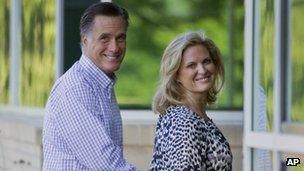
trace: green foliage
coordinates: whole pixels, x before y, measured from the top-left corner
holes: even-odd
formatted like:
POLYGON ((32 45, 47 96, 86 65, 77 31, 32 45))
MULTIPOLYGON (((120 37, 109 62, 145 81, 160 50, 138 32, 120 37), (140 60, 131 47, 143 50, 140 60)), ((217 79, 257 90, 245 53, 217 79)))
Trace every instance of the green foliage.
POLYGON ((0 33, 1 37, 0 42, 0 103, 8 103, 8 99, 9 79, 9 30, 9 12, 10 6, 9 0, 1 0, 0 3, 0 24, 1 22, 0 33))
POLYGON ((304 107, 304 87, 303 89, 304 81, 304 57, 303 53, 304 41, 304 34, 303 32, 304 28, 304 24, 302 21, 302 19, 304 15, 304 2, 300 0, 294 0, 292 6, 292 11, 291 20, 292 18, 291 29, 291 55, 292 60, 291 69, 291 81, 292 79, 291 86, 292 84, 291 93, 291 119, 294 121, 299 121, 303 122, 304 120, 304 113, 303 115, 304 107))
MULTIPOLYGON (((235 13, 233 20, 235 27, 228 28, 228 13, 227 3, 230 1, 215 1, 207 0, 203 1, 193 0, 189 1, 177 0, 159 0, 143 1, 135 0, 133 1, 116 1, 121 5, 126 7, 130 13, 131 19, 131 23, 128 36, 128 48, 124 63, 118 74, 119 79, 117 85, 116 91, 118 96, 118 100, 121 105, 139 105, 149 107, 154 93, 157 86, 160 59, 163 51, 170 41, 179 34, 191 30, 204 30, 208 36, 214 40, 222 51, 224 63, 226 68, 236 68, 238 71, 226 73, 228 75, 233 75, 236 79, 232 82, 234 86, 227 86, 219 100, 219 107, 242 107, 242 54, 243 50, 242 46, 243 36, 243 2, 240 0, 235 1, 234 9, 235 13), (233 66, 228 65, 226 61, 230 61, 231 47, 235 48, 233 66), (236 34, 232 37, 228 37, 228 29, 232 29, 236 34), (235 40, 232 46, 229 45, 231 38, 235 40), (233 89, 238 90, 233 94, 228 94, 233 89)), ((42 1, 44 0, 23 0, 22 5, 22 50, 21 83, 20 87, 21 93, 21 104, 26 105, 43 106, 45 102, 54 79, 54 40, 55 4, 54 0, 42 1)), ((9 71, 8 58, 8 48, 1 48, 1 60, 1 103, 7 103, 8 99, 8 75, 9 71)), ((8 14, 8 1, 0 1, 4 3, 1 14, 8 14)), ((5 38, 6 43, 1 42, 1 47, 8 47, 8 37, 5 38)), ((1 27, 1 33, 8 32, 8 27, 1 27)), ((7 17, 0 21, 8 22, 7 17)), ((227 76, 227 79, 232 76, 227 76)))
MULTIPOLYGON (((243 41, 244 9, 242 0, 227 1, 199 0, 151 0, 147 1, 135 0, 130 1, 116 0, 117 3, 127 8, 130 14, 131 21, 128 36, 127 53, 118 75, 116 91, 120 105, 129 108, 135 106, 149 108, 154 94, 156 90, 159 77, 159 67, 162 54, 165 48, 172 39, 182 33, 192 30, 202 30, 218 45, 222 52, 226 73, 225 77, 226 83, 223 90, 218 99, 217 108, 241 108, 243 100, 243 41)), ((22 54, 21 75, 21 104, 29 106, 44 106, 54 79, 55 25, 55 0, 22 0, 22 54)), ((291 56, 292 60, 291 79, 292 84, 291 91, 291 116, 293 121, 303 121, 304 101, 304 63, 302 49, 304 45, 304 23, 300 21, 304 10, 304 3, 300 0, 294 0, 292 4, 291 17, 291 56)), ((273 1, 260 1, 261 21, 261 40, 259 44, 260 52, 260 83, 265 90, 267 97, 267 113, 269 130, 272 128, 273 114, 274 42, 274 7, 273 1)), ((0 39, 0 103, 8 103, 9 95, 9 28, 10 0, 0 0, 0 7, 0 32, 2 39, 0 39)))
POLYGON ((259 45, 260 51, 260 68, 259 66, 260 75, 259 73, 260 81, 259 79, 260 84, 264 89, 266 96, 266 109, 267 113, 268 125, 267 123, 269 129, 272 130, 273 120, 273 94, 274 88, 273 90, 274 74, 274 40, 274 32, 275 34, 274 25, 274 6, 273 1, 264 1, 260 3, 261 22, 260 35, 260 41, 259 45))
POLYGON ((55 0, 22 0, 22 49, 21 82, 20 88, 21 90, 21 104, 28 106, 44 106, 45 103, 54 80, 54 67, 55 45, 55 0))
POLYGON ((178 35, 188 31, 203 30, 207 36, 214 40, 221 50, 223 55, 223 59, 226 68, 233 68, 226 75, 226 80, 231 77, 236 78, 231 82, 232 85, 226 87, 219 99, 218 107, 233 108, 241 108, 242 104, 243 55, 243 26, 244 12, 243 1, 236 0, 232 10, 227 7, 229 1, 195 0, 183 1, 185 0, 155 0, 145 1, 135 0, 129 1, 115 0, 115 2, 126 8, 129 12, 131 21, 128 33, 128 43, 126 56, 118 75, 119 79, 116 88, 116 92, 119 102, 122 106, 139 104, 150 108, 151 101, 157 87, 157 82, 159 78, 159 66, 163 51, 170 41, 178 35), (234 24, 232 28, 228 27, 229 21, 227 13, 230 10, 235 13, 232 19, 234 24), (230 47, 234 48, 233 59, 233 66, 228 65, 227 61, 231 59, 230 47), (229 37, 228 32, 229 28, 234 33, 232 37, 229 37), (233 44, 229 47, 229 39, 233 39, 233 44), (229 94, 233 88, 235 94, 229 94))
MULTIPOLYGON (((291 93, 291 113, 287 114, 291 116, 291 121, 304 121, 304 117, 303 113, 304 109, 304 87, 303 89, 304 81, 304 63, 303 56, 304 38, 304 34, 302 30, 304 29, 304 25, 299 16, 303 16, 304 7, 304 3, 299 1, 294 1, 292 5, 291 14, 291 46, 290 44, 291 52, 291 73, 287 75, 290 76, 291 84, 288 88, 291 93)), ((274 61, 274 47, 275 43, 274 36, 275 38, 274 15, 274 2, 271 0, 267 1, 261 1, 260 6, 261 19, 260 38, 261 39, 259 45, 260 51, 259 72, 260 79, 259 81, 261 86, 265 89, 267 104, 266 103, 267 109, 268 127, 271 132, 273 125, 273 120, 274 86, 274 68, 275 70, 274 61)))
MULTIPOLYGON (((54 79, 54 63, 55 41, 55 0, 22 0, 22 31, 21 40, 22 42, 20 74, 20 81, 21 85, 19 85, 21 97, 21 104, 28 106, 44 106, 54 79)), ((0 32, 3 38, 4 39, 0 39, 0 95, 0 103, 8 103, 9 81, 9 32, 10 0, 2 0, 0 3, 0 20, 2 27, 0 27, 0 32)))

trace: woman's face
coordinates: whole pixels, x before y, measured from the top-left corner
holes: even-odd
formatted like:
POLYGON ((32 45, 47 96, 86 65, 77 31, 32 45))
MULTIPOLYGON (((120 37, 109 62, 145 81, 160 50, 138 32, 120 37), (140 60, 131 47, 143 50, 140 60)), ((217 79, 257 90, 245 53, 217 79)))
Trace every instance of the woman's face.
POLYGON ((179 70, 178 69, 177 79, 183 87, 191 93, 191 95, 196 96, 199 98, 202 96, 213 86, 215 77, 216 69, 215 65, 210 55, 208 50, 201 44, 196 44, 198 45, 191 46, 187 48, 184 52, 179 70))

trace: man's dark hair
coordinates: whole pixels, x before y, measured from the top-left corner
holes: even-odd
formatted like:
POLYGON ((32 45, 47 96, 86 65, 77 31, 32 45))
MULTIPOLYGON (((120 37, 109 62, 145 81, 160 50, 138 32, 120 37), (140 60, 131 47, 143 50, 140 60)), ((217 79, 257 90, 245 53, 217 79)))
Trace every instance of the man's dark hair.
POLYGON ((127 11, 123 8, 113 3, 109 2, 99 2, 101 3, 96 3, 92 5, 86 9, 81 17, 80 22, 80 36, 85 34, 91 31, 94 21, 95 16, 99 15, 106 16, 114 16, 112 17, 120 16, 125 22, 126 29, 128 28, 129 22, 129 16, 127 11))

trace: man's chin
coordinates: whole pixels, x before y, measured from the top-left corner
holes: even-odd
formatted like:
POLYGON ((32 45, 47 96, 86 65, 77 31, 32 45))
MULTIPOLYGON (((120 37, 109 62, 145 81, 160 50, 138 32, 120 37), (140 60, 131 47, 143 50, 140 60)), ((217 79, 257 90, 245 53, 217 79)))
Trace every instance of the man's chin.
POLYGON ((112 75, 117 71, 118 71, 120 67, 118 66, 119 67, 108 68, 106 72, 107 73, 111 75, 112 75))

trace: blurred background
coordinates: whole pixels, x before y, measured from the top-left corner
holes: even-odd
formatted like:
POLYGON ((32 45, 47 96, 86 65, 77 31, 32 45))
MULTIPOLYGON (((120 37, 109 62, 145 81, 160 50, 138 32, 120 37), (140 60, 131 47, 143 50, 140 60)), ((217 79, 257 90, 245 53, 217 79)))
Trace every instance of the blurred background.
MULTIPOLYGON (((170 41, 178 35, 190 30, 203 30, 207 36, 213 39, 220 48, 222 52, 226 70, 226 83, 224 91, 217 105, 218 108, 242 109, 243 60, 244 6, 242 0, 226 1, 214 1, 210 0, 200 1, 186 1, 180 0, 120 1, 115 2, 127 8, 130 14, 130 23, 127 52, 124 63, 118 73, 119 79, 116 89, 119 104, 124 108, 150 108, 152 97, 156 89, 158 78, 160 61, 163 51, 170 41)), ((20 79, 20 84, 18 88, 20 92, 19 105, 32 106, 44 106, 49 92, 56 76, 54 71, 55 67, 56 9, 56 0, 21 0, 21 28, 20 79)), ((64 53, 63 66, 65 72, 80 56, 78 25, 81 13, 87 6, 97 1, 79 1, 64 0, 64 7, 64 53)), ((11 4, 10 0, 1 0, 1 17, 2 26, 0 31, 3 36, 1 40, 1 95, 0 102, 5 104, 9 102, 9 61, 9 37, 11 4)))

